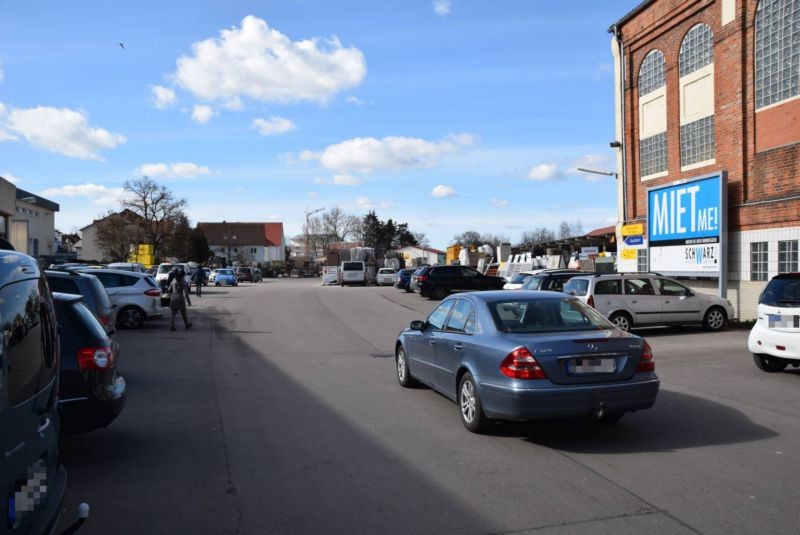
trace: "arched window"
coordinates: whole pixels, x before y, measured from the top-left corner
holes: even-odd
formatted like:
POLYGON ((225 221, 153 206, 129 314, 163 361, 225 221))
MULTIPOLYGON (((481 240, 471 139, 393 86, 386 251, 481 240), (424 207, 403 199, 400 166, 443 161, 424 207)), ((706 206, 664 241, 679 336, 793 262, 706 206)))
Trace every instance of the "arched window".
POLYGON ((715 161, 714 82, 713 32, 707 24, 697 24, 688 31, 682 42, 679 55, 680 93, 681 102, 680 111, 680 130, 681 166, 701 166, 715 161))
POLYGON ((756 108, 761 108, 797 96, 800 92, 800 8, 800 0, 762 0, 757 8, 755 20, 755 72, 756 108))
POLYGON ((663 53, 659 50, 653 50, 646 55, 640 67, 638 79, 639 107, 639 141, 640 175, 643 179, 650 178, 667 172, 666 106, 666 93, 665 62, 663 53))

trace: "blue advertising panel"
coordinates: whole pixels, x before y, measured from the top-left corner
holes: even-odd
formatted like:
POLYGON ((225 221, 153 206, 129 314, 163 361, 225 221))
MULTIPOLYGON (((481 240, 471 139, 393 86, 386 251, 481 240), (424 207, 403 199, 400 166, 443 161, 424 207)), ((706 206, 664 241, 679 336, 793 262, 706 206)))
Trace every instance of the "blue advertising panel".
POLYGON ((713 174, 648 189, 647 236, 648 240, 650 269, 667 274, 707 276, 723 275, 726 271, 725 242, 727 233, 726 224, 726 194, 727 182, 725 172, 713 174))

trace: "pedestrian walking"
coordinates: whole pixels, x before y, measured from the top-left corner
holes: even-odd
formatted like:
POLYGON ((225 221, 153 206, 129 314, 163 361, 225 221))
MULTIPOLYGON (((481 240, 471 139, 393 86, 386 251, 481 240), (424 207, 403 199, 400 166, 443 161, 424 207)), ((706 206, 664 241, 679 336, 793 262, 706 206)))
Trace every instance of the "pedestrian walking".
POLYGON ((196 285, 196 297, 202 297, 202 288, 205 277, 204 271, 201 267, 197 267, 192 276, 192 280, 196 285))
POLYGON ((191 274, 188 274, 182 270, 180 272, 184 277, 184 294, 187 306, 192 306, 191 297, 191 274))
POLYGON ((171 330, 175 332, 175 317, 180 312, 186 329, 191 328, 192 323, 187 320, 186 302, 186 297, 188 294, 187 284, 185 278, 185 272, 179 271, 169 286, 170 294, 171 326, 171 330))

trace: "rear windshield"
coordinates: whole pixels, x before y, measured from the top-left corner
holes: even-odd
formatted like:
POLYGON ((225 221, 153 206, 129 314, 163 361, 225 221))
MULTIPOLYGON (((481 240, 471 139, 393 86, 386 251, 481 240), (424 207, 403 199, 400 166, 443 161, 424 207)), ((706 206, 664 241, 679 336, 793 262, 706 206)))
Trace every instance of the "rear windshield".
POLYGON ((571 295, 580 296, 586 296, 588 289, 589 281, 585 279, 572 278, 564 285, 563 292, 571 295))
POLYGON ((343 271, 363 271, 364 269, 364 265, 360 262, 345 262, 342 267, 343 271))
POLYGON ((395 274, 395 270, 390 268, 383 268, 379 270, 379 274, 395 274))
POLYGON ((167 273, 175 266, 170 264, 164 264, 159 266, 158 270, 158 274, 167 273))
POLYGON ((79 329, 85 334, 94 339, 100 341, 106 340, 107 335, 103 327, 98 320, 88 309, 82 302, 78 301, 73 303, 68 307, 70 316, 79 329))
POLYGON ((146 276, 148 277, 144 277, 145 280, 148 285, 152 287, 157 288, 159 287, 157 283, 155 281, 151 276, 146 276))
POLYGON ((800 307, 800 278, 783 278, 771 280, 759 298, 759 304, 777 307, 800 307))
POLYGON ((218 275, 232 275, 234 274, 232 269, 222 269, 218 270, 218 275))
POLYGON ((105 288, 102 284, 97 277, 91 275, 86 277, 90 279, 90 282, 94 290, 94 294, 101 308, 105 310, 108 310, 112 308, 112 304, 105 288))
POLYGON ((573 298, 562 299, 540 299, 495 301, 487 303, 497 329, 501 332, 522 334, 564 332, 611 329, 612 327, 606 319, 592 308, 573 298))

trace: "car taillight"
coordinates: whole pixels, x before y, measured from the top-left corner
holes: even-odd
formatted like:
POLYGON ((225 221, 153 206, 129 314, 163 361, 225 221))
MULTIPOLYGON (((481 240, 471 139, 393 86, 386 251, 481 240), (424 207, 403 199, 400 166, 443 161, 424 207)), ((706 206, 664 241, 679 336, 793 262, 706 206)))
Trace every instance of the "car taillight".
POLYGON ((645 340, 644 342, 642 357, 639 364, 637 368, 637 372, 654 372, 655 368, 654 359, 651 347, 645 340))
POLYGON ((113 359, 113 353, 111 347, 98 347, 94 348, 82 348, 77 351, 78 366, 80 370, 90 370, 97 369, 104 370, 108 368, 113 359))
POLYGON ((539 366, 537 361, 527 348, 523 347, 519 347, 512 351, 502 362, 500 366, 501 373, 506 376, 517 379, 546 379, 547 377, 543 369, 539 366))
POLYGON ((151 297, 160 297, 161 293, 161 291, 157 289, 150 289, 146 291, 145 290, 144 294, 151 297))
POLYGON ((101 315, 97 317, 99 318, 98 319, 102 325, 107 326, 108 324, 109 326, 110 320, 109 316, 101 315))
POLYGON ((416 278, 418 282, 421 282, 427 280, 427 276, 425 275, 418 275, 416 278))
POLYGON ((589 295, 589 296, 587 300, 587 304, 592 307, 596 306, 595 305, 593 295, 589 295))

